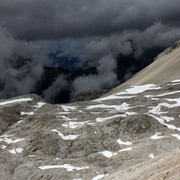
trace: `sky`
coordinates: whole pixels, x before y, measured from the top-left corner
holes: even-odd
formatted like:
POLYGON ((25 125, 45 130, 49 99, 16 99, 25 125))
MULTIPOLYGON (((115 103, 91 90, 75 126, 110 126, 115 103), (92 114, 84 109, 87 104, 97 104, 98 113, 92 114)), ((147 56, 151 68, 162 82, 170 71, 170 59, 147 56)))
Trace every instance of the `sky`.
MULTIPOLYGON (((147 50, 156 47, 167 47, 176 41, 180 39, 180 0, 86 0, 0 0, 0 60, 1 64, 0 69, 0 98, 4 98, 29 92, 33 87, 42 74, 44 65, 49 65, 50 61, 48 54, 53 51, 61 49, 59 56, 63 56, 72 57, 77 56, 80 60, 78 65, 83 67, 84 64, 97 67, 97 75, 81 76, 74 80, 72 87, 74 94, 90 90, 99 90, 105 87, 111 87, 118 84, 116 71, 117 59, 118 54, 126 55, 131 54, 135 46, 135 51, 134 55, 136 59, 147 50), (32 59, 32 63, 27 65, 20 69, 14 66, 12 58, 18 55, 32 59)), ((43 93, 48 97, 59 89, 67 83, 63 76, 57 78, 52 85, 43 93)))

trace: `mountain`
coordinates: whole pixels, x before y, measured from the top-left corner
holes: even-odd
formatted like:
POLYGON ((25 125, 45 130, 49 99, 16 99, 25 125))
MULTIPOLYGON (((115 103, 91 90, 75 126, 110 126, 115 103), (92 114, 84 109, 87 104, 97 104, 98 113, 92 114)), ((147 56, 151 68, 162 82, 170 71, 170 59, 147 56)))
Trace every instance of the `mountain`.
MULTIPOLYGON (((180 41, 178 41, 170 47, 165 50, 160 54, 159 54, 154 62, 135 75, 134 76, 134 77, 127 81, 123 84, 114 89, 113 92, 117 92, 126 88, 130 86, 136 85, 140 85, 150 83, 160 84, 161 85, 168 82, 173 80, 180 76, 180 57, 179 59, 180 53, 179 49, 180 47, 180 41)), ((111 91, 110 94, 112 93, 111 91)))
POLYGON ((39 179, 45 180, 49 179, 56 180, 87 180, 110 179, 114 180, 137 179, 179 179, 180 173, 179 154, 180 156, 180 97, 180 42, 177 43, 159 55, 153 63, 126 82, 102 97, 91 101, 77 102, 66 104, 49 104, 35 94, 21 96, 11 99, 0 101, 0 174, 1 180, 19 180, 30 179, 34 180, 39 179))

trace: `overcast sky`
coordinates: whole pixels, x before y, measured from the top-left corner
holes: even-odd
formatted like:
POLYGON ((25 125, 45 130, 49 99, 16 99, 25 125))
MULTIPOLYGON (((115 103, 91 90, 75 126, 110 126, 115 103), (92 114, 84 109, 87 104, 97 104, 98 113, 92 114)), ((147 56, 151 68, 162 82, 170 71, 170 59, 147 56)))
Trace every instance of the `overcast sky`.
POLYGON ((179 18, 180 16, 180 0, 106 0, 12 0, 0 0, 0 25, 8 29, 14 36, 18 38, 31 40, 38 39, 60 39, 66 37, 77 37, 75 38, 94 36, 106 36, 112 34, 120 33, 126 30, 144 30, 151 26, 155 22, 160 22, 166 26, 177 27, 179 28, 180 24, 179 18))
MULTIPOLYGON (((133 50, 133 46, 137 48, 134 55, 138 57, 145 51, 153 47, 161 47, 165 48, 175 41, 180 40, 180 0, 0 0, 0 47, 3 47, 0 51, 1 70, 0 75, 7 78, 8 71, 12 78, 17 76, 11 74, 13 73, 11 64, 7 65, 3 65, 7 58, 11 57, 15 53, 34 60, 34 64, 39 67, 49 63, 48 53, 60 47, 62 51, 60 55, 67 56, 79 56, 80 60, 80 65, 91 59, 90 66, 97 66, 97 76, 81 77, 75 80, 74 84, 75 92, 81 92, 80 84, 91 81, 95 90, 101 89, 104 85, 106 81, 104 77, 105 72, 109 73, 108 81, 112 81, 111 85, 116 84, 117 82, 115 71, 116 69, 116 58, 119 53, 126 55, 131 54, 133 50), (108 65, 109 69, 104 66, 108 65)), ((32 76, 35 80, 42 74, 38 72, 38 77, 34 74, 27 78, 22 82, 26 82, 27 86, 26 90, 30 89, 33 83, 32 76), (28 83, 28 79, 31 79, 30 83, 28 83)), ((56 86, 52 87, 57 87, 58 81, 56 81, 56 86)), ((7 81, 2 83, 7 85, 7 81)), ((5 88, 0 94, 5 92, 5 88)), ((17 87, 21 86, 19 82, 17 87)))

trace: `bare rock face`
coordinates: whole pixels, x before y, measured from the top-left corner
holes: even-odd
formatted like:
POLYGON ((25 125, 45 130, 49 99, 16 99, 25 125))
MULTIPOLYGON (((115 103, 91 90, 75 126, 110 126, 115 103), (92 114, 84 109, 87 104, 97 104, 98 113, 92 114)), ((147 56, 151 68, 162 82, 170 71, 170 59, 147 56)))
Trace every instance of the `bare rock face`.
POLYGON ((90 179, 104 177, 108 178, 114 173, 129 168, 133 168, 140 163, 153 162, 151 159, 155 159, 161 157, 164 153, 167 154, 180 147, 179 138, 180 125, 179 122, 180 102, 179 98, 180 92, 179 86, 180 80, 176 80, 165 84, 161 86, 152 84, 131 87, 122 92, 91 101, 60 105, 51 105, 46 103, 41 99, 34 95, 29 95, 18 97, 12 100, 2 101, 0 105, 1 117, 0 153, 2 157, 0 161, 0 174, 3 179, 14 179, 22 180, 27 178, 32 179, 90 179))
POLYGON ((159 56, 156 57, 159 58, 165 55, 170 53, 179 48, 180 48, 180 40, 176 42, 172 45, 172 46, 163 51, 159 56))
POLYGON ((18 97, 0 102, 0 179, 5 180, 21 180, 28 179, 37 180, 41 179, 66 180, 80 180, 115 179, 178 179, 180 167, 175 159, 179 157, 180 139, 180 75, 173 80, 160 84, 149 83, 131 86, 128 87, 123 90, 117 90, 105 96, 92 101, 76 102, 69 104, 52 105, 45 102, 39 97, 35 95, 27 95, 18 97))

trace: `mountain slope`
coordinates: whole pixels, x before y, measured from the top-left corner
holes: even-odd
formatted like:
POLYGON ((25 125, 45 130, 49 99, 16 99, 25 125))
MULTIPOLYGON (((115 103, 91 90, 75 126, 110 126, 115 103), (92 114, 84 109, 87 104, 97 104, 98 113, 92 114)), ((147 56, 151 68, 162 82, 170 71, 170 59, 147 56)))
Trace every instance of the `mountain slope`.
MULTIPOLYGON (((141 85, 140 77, 148 76, 145 79, 151 79, 145 72, 153 72, 152 67, 154 63, 133 78, 139 77, 136 83, 133 79, 126 83, 134 85, 123 90, 127 84, 101 98, 92 101, 78 102, 67 104, 52 105, 45 102, 39 97, 33 94, 18 97, 8 100, 0 101, 0 176, 2 180, 47 179, 77 180, 118 179, 163 179, 164 177, 168 179, 178 179, 180 170, 180 166, 178 162, 180 143, 180 74, 177 73, 179 66, 179 57, 171 54, 179 54, 179 47, 168 54, 161 55, 160 59, 164 58, 170 60, 167 56, 171 55, 173 60, 168 65, 176 63, 177 70, 170 71, 173 75, 163 82, 156 85, 148 80, 141 85), (178 158, 173 160, 174 156, 178 158)), ((165 78, 166 74, 163 76, 157 76, 155 82, 159 78, 165 78)))
POLYGON ((124 89, 130 86, 137 85, 139 85, 151 83, 158 84, 163 84, 172 81, 178 77, 180 76, 180 41, 177 42, 169 48, 164 51, 158 56, 154 62, 138 73, 132 77, 132 78, 116 88, 109 93, 108 94, 114 93, 124 89))

